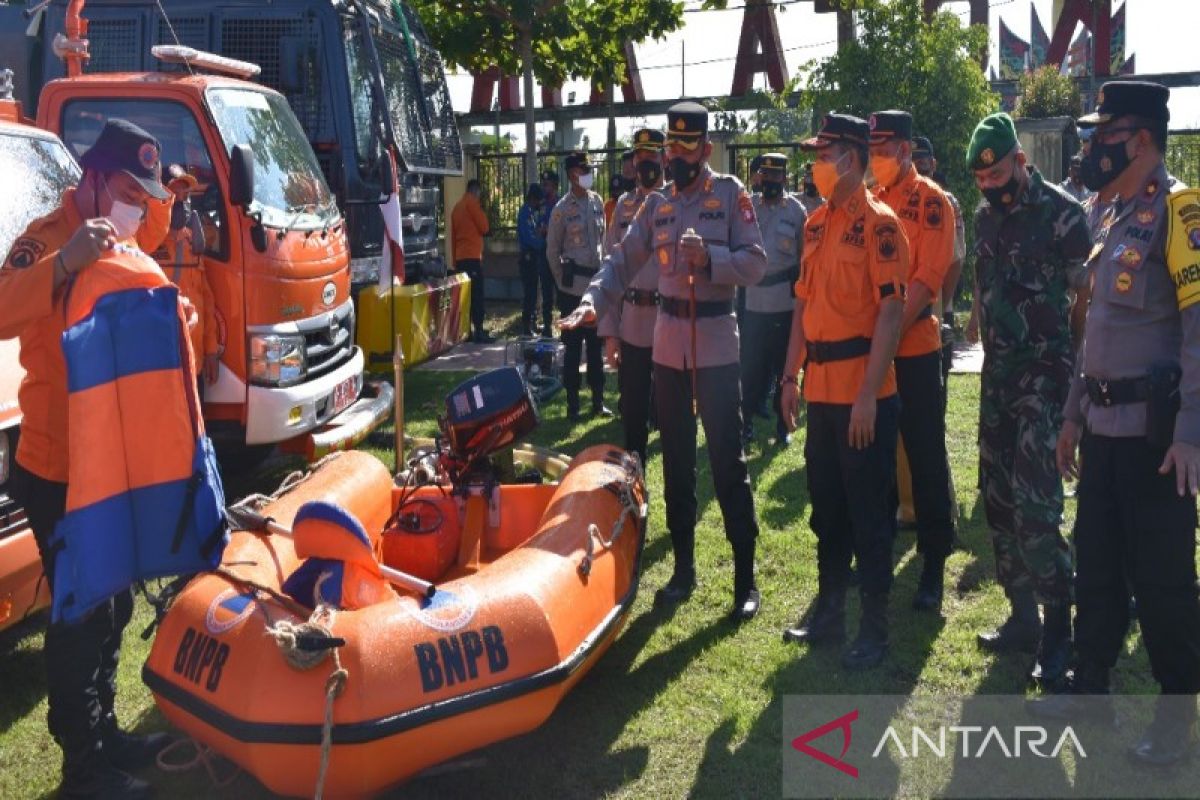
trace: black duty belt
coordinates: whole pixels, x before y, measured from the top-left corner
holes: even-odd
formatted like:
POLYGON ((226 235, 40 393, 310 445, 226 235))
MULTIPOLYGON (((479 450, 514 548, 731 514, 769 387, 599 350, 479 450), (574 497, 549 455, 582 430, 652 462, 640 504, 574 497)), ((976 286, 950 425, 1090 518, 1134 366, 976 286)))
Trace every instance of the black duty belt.
MULTIPOLYGON (((733 300, 719 300, 717 301, 696 301, 695 306, 695 313, 697 318, 726 316, 734 312, 733 300)), ((659 302, 660 308, 669 315, 681 318, 689 318, 691 314, 691 309, 689 300, 681 298, 659 295, 659 302)))
POLYGON ((807 343, 807 358, 809 362, 819 364, 856 358, 868 355, 871 347, 871 339, 867 337, 855 337, 846 339, 831 341, 811 341, 807 343))
POLYGON ((658 291, 641 289, 630 288, 625 290, 624 295, 624 300, 629 303, 636 306, 653 306, 658 304, 659 300, 659 296, 658 291))
POLYGON ((1147 401, 1150 395, 1150 380, 1145 377, 1114 380, 1103 380, 1085 376, 1085 383, 1088 395, 1092 402, 1103 407, 1129 404, 1147 401))
POLYGON ((783 283, 791 283, 795 281, 796 275, 792 269, 787 269, 768 274, 754 287, 765 287, 783 283))

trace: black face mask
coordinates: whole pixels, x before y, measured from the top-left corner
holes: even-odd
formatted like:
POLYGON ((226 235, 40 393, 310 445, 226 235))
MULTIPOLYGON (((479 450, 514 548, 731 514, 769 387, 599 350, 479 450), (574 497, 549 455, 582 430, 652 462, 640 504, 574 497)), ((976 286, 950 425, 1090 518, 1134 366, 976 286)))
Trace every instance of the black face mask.
POLYGON ((654 161, 641 161, 636 166, 639 181, 641 186, 646 189, 652 189, 656 187, 661 177, 662 172, 660 164, 654 161))
POLYGON ((1126 141, 1109 144, 1102 144, 1097 141, 1092 141, 1088 155, 1083 159, 1080 170, 1080 176, 1086 188, 1091 191, 1098 191, 1113 181, 1132 163, 1126 152, 1126 141))
POLYGON ((763 180, 761 184, 763 199, 773 200, 782 197, 783 191, 783 183, 779 181, 763 180))
POLYGON ((1000 186, 982 189, 983 194, 992 208, 1005 214, 1016 204, 1020 185, 1015 168, 1009 181, 1000 186))
POLYGON ((683 190, 692 184, 698 177, 701 171, 701 163, 691 163, 680 155, 671 159, 669 166, 669 174, 678 189, 683 190))
POLYGON ((809 197, 816 197, 818 194, 817 189, 815 183, 809 182, 805 182, 803 190, 805 195, 809 197))

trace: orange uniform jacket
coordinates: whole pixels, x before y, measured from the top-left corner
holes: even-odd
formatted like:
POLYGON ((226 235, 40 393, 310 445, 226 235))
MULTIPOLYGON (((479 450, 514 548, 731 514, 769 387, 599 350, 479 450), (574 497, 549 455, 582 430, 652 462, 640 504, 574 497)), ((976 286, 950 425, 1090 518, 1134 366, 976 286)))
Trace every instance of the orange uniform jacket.
MULTIPOLYGON (((68 481, 67 416, 67 385, 66 368, 61 347, 65 319, 61 303, 63 291, 53 291, 54 260, 61 248, 84 223, 74 203, 75 189, 65 191, 61 206, 49 215, 34 221, 24 233, 18 236, 0 268, 0 339, 20 338, 20 361, 26 372, 18 397, 23 416, 21 434, 15 459, 23 468, 44 479, 64 483, 68 481)), ((138 246, 147 252, 157 248, 168 231, 173 197, 165 201, 150 200, 147 207, 147 217, 137 235, 138 246)))
MULTIPOLYGON (((796 298, 804 302, 803 330, 806 342, 828 342, 873 335, 882 302, 902 300, 909 265, 908 244, 897 217, 887 206, 867 193, 862 185, 841 205, 826 203, 811 214, 805 227, 804 270, 795 287, 796 298)), ((852 404, 864 380, 868 357, 864 356, 819 364, 809 362, 805 369, 804 396, 808 402, 852 404)), ((878 393, 878 399, 896 394, 894 368, 889 365, 887 376, 878 393)))
POLYGON ((482 259, 483 238, 489 231, 489 224, 477 197, 468 191, 453 208, 451 219, 453 246, 452 252, 454 261, 482 259))
POLYGON ((905 175, 891 188, 876 187, 875 195, 892 209, 900 219, 908 240, 910 255, 910 265, 906 283, 920 282, 929 289, 935 314, 918 318, 903 336, 897 350, 897 356, 918 356, 941 350, 940 325, 937 318, 938 300, 946 274, 955 257, 955 221, 954 210, 944 192, 935 182, 920 175, 910 166, 905 175))

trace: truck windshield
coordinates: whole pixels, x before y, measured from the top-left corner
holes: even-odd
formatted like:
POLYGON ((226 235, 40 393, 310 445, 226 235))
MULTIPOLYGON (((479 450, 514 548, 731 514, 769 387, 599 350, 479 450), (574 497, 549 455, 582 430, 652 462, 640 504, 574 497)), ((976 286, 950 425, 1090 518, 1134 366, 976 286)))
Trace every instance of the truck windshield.
POLYGON ((56 140, 30 136, 0 128, 0 172, 10 190, 0 191, 0 264, 11 248, 15 240, 33 220, 50 213, 59 205, 64 191, 78 182, 80 170, 63 145, 56 140))
POLYGON ((250 212, 262 214, 262 223, 270 228, 311 229, 325 227, 337 221, 339 212, 306 137, 293 113, 282 96, 249 89, 223 87, 208 90, 207 97, 227 152, 235 145, 248 144, 255 155, 254 189, 250 212))

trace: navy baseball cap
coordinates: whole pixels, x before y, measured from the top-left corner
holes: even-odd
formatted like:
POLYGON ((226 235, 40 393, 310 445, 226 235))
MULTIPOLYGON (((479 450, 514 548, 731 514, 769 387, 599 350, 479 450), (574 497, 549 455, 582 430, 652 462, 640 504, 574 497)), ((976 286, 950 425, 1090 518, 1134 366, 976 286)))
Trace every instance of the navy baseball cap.
POLYGON ((166 200, 170 194, 161 182, 160 145, 154 137, 139 126, 125 120, 113 118, 108 120, 92 147, 81 156, 80 163, 84 168, 103 173, 123 172, 129 175, 150 195, 160 200, 166 200))

